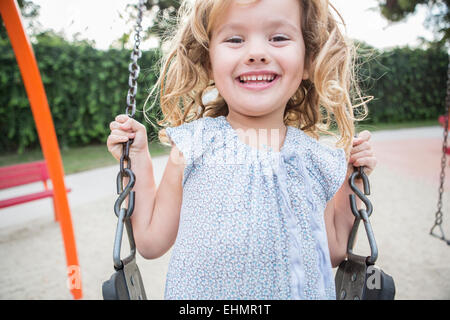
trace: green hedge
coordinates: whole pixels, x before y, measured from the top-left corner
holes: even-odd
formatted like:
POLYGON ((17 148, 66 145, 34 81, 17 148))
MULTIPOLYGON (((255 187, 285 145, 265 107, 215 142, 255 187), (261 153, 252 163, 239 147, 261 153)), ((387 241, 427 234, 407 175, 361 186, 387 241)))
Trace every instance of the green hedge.
POLYGON ((447 74, 449 59, 448 54, 441 48, 432 48, 427 50, 406 48, 397 48, 384 52, 375 51, 372 57, 362 64, 359 74, 364 94, 375 97, 369 104, 369 115, 364 123, 395 123, 412 121, 437 119, 438 115, 443 114, 445 109, 445 101, 447 74))
MULTIPOLYGON (((128 86, 128 66, 130 62, 130 52, 125 50, 114 50, 104 51, 96 50, 83 43, 71 44, 56 38, 44 38, 33 46, 53 118, 59 142, 63 148, 67 147, 92 143, 104 143, 109 133, 109 124, 117 114, 125 112, 128 86)), ((0 149, 8 151, 20 151, 38 146, 39 142, 28 100, 13 52, 8 42, 0 39, 0 149)), ((155 66, 160 56, 159 51, 154 50, 144 52, 139 62, 141 68, 137 97, 139 110, 147 96, 148 88, 156 81, 155 73, 150 67, 155 66)), ((151 137, 155 134, 148 125, 151 137)), ((141 115, 137 113, 136 117, 141 119, 141 115)))
MULTIPOLYGON (((62 148, 93 143, 105 143, 109 130, 109 122, 118 114, 124 112, 128 87, 128 68, 130 51, 126 50, 116 50, 102 51, 94 49, 86 43, 69 43, 56 36, 38 36, 38 42, 34 48, 54 121, 59 142, 62 148)), ((364 92, 375 97, 369 104, 369 116, 365 122, 369 123, 390 122, 401 122, 424 119, 436 119, 438 115, 443 113, 444 107, 448 55, 445 51, 436 49, 425 50, 401 48, 377 54, 375 58, 364 64, 359 71, 364 92)), ((39 145, 34 123, 17 64, 8 40, 0 38, 0 147, 2 151, 22 151, 39 145)), ((156 78, 155 68, 161 52, 155 50, 144 52, 140 61, 141 71, 139 82, 138 99, 140 108, 156 78)), ((156 133, 151 126, 147 125, 150 137, 156 138, 156 133)), ((137 114, 136 118, 144 122, 142 115, 137 114)))

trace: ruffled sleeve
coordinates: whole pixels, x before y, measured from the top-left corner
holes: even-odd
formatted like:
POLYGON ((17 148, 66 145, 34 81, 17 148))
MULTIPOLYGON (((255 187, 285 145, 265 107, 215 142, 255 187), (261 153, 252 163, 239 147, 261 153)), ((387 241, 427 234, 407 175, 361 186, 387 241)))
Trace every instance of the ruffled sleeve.
POLYGON ((321 187, 322 197, 327 203, 334 196, 343 183, 347 172, 347 163, 344 149, 337 148, 332 148, 319 142, 311 137, 307 136, 308 140, 310 140, 307 156, 309 159, 307 166, 311 174, 321 187))
POLYGON ((185 166, 183 180, 183 186, 190 173, 194 167, 205 163, 204 154, 210 152, 214 145, 213 143, 220 130, 216 126, 216 120, 206 117, 175 127, 170 127, 166 128, 166 133, 168 137, 177 147, 183 155, 185 162, 185 166))
POLYGON ((197 127, 195 121, 190 123, 185 123, 179 126, 175 127, 170 127, 166 128, 166 133, 168 137, 172 142, 182 153, 187 163, 192 162, 192 154, 195 128, 197 127))
POLYGON ((173 143, 180 151, 183 155, 185 162, 185 167, 183 177, 182 185, 184 186, 185 182, 189 175, 192 169, 194 162, 195 157, 199 152, 199 147, 201 147, 198 142, 202 140, 198 137, 202 135, 203 129, 203 119, 199 119, 192 122, 186 123, 176 127, 170 127, 166 128, 166 133, 168 137, 173 143))

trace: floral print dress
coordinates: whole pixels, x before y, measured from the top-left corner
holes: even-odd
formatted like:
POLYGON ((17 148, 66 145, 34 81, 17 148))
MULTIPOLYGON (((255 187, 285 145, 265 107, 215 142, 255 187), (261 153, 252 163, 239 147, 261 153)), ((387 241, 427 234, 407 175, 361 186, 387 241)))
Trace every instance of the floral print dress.
POLYGON ((298 128, 288 126, 285 141, 279 152, 254 148, 241 141, 235 131, 223 115, 216 118, 206 117, 179 126, 166 129, 167 135, 183 154, 186 161, 183 177, 183 195, 178 232, 170 260, 166 280, 165 299, 247 299, 335 299, 335 289, 324 219, 324 207, 344 182, 347 166, 344 150, 331 148, 310 137, 298 128))

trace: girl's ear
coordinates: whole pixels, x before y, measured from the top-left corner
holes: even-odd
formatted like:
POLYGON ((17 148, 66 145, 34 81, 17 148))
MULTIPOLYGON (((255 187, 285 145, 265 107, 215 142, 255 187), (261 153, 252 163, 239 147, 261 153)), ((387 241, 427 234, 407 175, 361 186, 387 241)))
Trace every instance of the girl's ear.
POLYGON ((213 73, 210 61, 208 61, 208 63, 206 65, 206 69, 208 76, 209 80, 212 81, 214 80, 213 73))
POLYGON ((304 65, 303 74, 302 79, 304 80, 308 80, 310 76, 310 71, 311 61, 307 58, 305 58, 304 65))
POLYGON ((305 80, 309 79, 309 74, 308 69, 304 69, 303 74, 303 75, 302 79, 305 80))
POLYGON ((305 80, 309 79, 309 68, 310 64, 309 63, 305 63, 303 71, 303 74, 302 79, 305 80))

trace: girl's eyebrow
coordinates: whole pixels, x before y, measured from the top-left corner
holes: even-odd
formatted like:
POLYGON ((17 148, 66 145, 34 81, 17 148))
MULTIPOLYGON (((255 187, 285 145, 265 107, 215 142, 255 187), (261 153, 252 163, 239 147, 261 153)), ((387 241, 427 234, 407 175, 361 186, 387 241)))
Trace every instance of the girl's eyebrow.
MULTIPOLYGON (((292 31, 296 33, 297 33, 301 32, 298 26, 296 26, 288 21, 282 19, 278 19, 268 18, 270 19, 266 19, 263 23, 264 28, 275 27, 288 27, 292 31)), ((235 30, 246 29, 246 24, 238 22, 231 22, 221 26, 218 30, 217 33, 218 34, 228 29, 235 30)))
POLYGON ((237 22, 230 22, 232 23, 228 23, 221 26, 220 27, 217 31, 217 34, 219 34, 228 29, 234 30, 239 29, 245 29, 245 25, 237 22))
POLYGON ((300 31, 299 27, 284 19, 269 18, 264 22, 265 27, 287 27, 291 29, 291 31, 297 32, 301 32, 301 29, 300 31))

